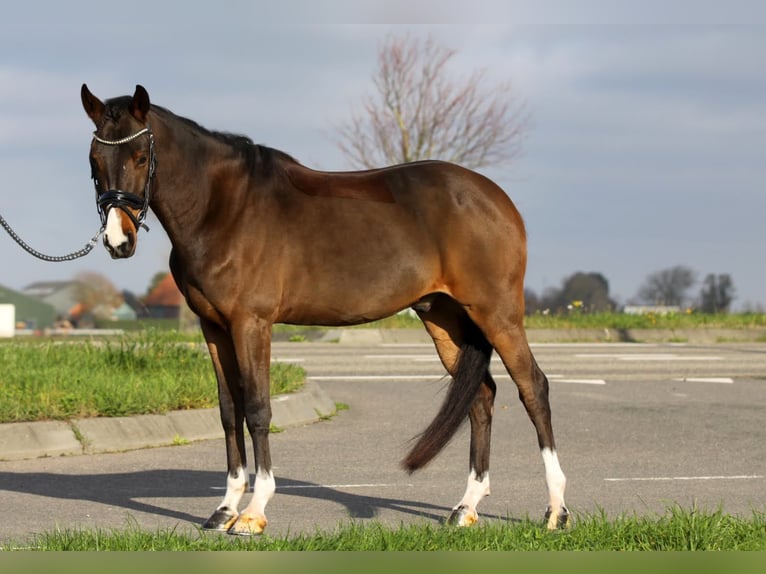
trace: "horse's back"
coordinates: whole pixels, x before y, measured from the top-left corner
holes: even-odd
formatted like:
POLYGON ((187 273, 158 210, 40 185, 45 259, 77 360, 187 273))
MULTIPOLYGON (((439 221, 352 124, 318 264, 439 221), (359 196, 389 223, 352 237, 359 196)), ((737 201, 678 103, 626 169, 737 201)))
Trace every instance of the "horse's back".
MULTIPOLYGON (((360 212, 367 210, 393 214, 401 212, 423 216, 434 215, 440 224, 447 218, 489 217, 499 221, 504 219, 508 224, 523 227, 520 216, 509 196, 490 179, 476 172, 452 163, 436 160, 426 160, 364 171, 330 172, 313 170, 296 163, 286 171, 293 188, 305 196, 318 199, 310 203, 314 208, 319 207, 323 198, 351 200, 355 211, 360 212)), ((306 200, 298 196, 297 201, 306 200)))

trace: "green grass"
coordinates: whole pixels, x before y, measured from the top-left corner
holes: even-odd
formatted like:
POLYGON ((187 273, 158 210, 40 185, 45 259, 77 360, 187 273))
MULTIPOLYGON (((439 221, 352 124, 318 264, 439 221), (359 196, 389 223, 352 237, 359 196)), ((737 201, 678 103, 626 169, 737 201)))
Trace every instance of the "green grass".
MULTIPOLYGON (((78 342, 43 340, 22 341, 17 339, 0 345, 0 422, 14 422, 53 419, 59 420, 103 416, 108 417, 163 413, 173 410, 215 407, 218 403, 216 383, 210 359, 199 343, 181 341, 172 333, 148 331, 114 339, 78 342)), ((295 391, 304 383, 305 371, 294 365, 275 363, 271 367, 272 395, 295 391)))
POLYGON ((375 522, 344 524, 332 531, 272 538, 268 535, 250 538, 235 537, 192 529, 143 530, 134 525, 118 530, 87 529, 57 530, 36 535, 31 544, 6 543, 5 550, 21 547, 25 549, 53 551, 90 550, 118 551, 209 551, 247 550, 276 551, 606 551, 703 551, 766 550, 766 515, 756 512, 749 518, 734 517, 720 511, 710 512, 676 507, 659 516, 626 516, 610 519, 603 513, 578 517, 575 525, 565 531, 548 532, 540 521, 491 521, 472 528, 456 528, 428 524, 387 527, 375 522))
POLYGON ((525 326, 529 329, 593 328, 628 329, 684 329, 707 328, 740 329, 766 327, 766 315, 758 313, 720 314, 709 314, 690 312, 660 314, 630 315, 622 313, 588 313, 577 310, 565 313, 544 315, 540 312, 525 318, 525 326))
MULTIPOLYGON (((694 312, 686 312, 662 314, 649 313, 644 315, 630 315, 622 313, 610 312, 589 313, 580 309, 574 309, 571 311, 553 314, 536 313, 525 318, 525 325, 527 329, 667 329, 719 328, 730 329, 766 328, 766 313, 709 314, 694 312)), ((423 329, 420 319, 407 313, 401 313, 387 318, 354 327, 359 328, 400 329, 414 328, 423 329)), ((304 331, 305 328, 283 325, 279 325, 274 328, 280 332, 304 331)))

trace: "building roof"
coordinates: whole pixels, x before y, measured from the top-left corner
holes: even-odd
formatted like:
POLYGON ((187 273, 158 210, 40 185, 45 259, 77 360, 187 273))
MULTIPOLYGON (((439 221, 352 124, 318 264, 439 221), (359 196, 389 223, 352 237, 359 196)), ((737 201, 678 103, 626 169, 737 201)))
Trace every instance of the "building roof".
POLYGON ((72 287, 78 283, 76 281, 68 280, 61 281, 40 281, 29 284, 24 288, 23 292, 27 295, 43 298, 56 292, 72 287))
POLYGON ((169 272, 145 298, 144 303, 147 307, 165 306, 172 307, 177 307, 181 305, 183 298, 182 294, 178 289, 172 276, 169 272))

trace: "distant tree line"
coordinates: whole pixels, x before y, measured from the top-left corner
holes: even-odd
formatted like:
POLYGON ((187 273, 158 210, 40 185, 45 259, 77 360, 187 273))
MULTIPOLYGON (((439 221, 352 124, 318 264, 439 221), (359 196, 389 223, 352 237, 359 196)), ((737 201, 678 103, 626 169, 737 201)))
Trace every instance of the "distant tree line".
MULTIPOLYGON (((736 291, 731 276, 726 273, 705 275, 697 296, 690 295, 691 290, 697 282, 697 277, 694 271, 682 264, 650 273, 629 303, 663 306, 691 307, 705 313, 729 313, 736 291)), ((526 308, 527 314, 542 312, 558 313, 569 310, 578 309, 589 312, 617 311, 620 306, 609 294, 609 282, 603 274, 596 272, 577 272, 564 278, 560 287, 546 289, 540 296, 530 289, 525 289, 526 308)))
MULTIPOLYGON (((639 288, 635 296, 629 300, 629 304, 688 307, 704 313, 729 313, 736 292, 733 280, 728 273, 710 273, 705 276, 696 295, 692 295, 692 289, 697 283, 697 275, 689 267, 679 265, 650 273, 639 288)), ((546 289, 539 295, 530 289, 525 289, 526 313, 531 314, 542 312, 559 313, 569 311, 598 312, 619 311, 622 307, 610 294, 609 280, 601 273, 578 271, 564 278, 560 286, 546 289)), ((107 278, 95 273, 87 272, 78 274, 76 278, 80 286, 77 294, 78 302, 97 316, 102 313, 106 315, 128 298, 140 302, 152 291, 167 274, 164 270, 154 275, 151 279, 145 296, 136 296, 129 292, 119 292, 107 278)))

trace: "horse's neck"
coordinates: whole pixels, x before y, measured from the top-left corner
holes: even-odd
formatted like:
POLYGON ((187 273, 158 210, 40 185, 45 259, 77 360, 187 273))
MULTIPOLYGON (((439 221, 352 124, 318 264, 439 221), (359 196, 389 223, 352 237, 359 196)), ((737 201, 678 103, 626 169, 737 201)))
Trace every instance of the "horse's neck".
POLYGON ((185 134, 183 127, 175 127, 169 123, 164 122, 155 135, 157 150, 157 189, 153 196, 151 206, 173 243, 184 241, 199 225, 203 212, 212 191, 209 187, 209 163, 213 161, 213 154, 200 154, 199 142, 185 134), (204 157, 206 161, 199 161, 204 157))
POLYGON ((177 251, 184 253, 194 244, 199 244, 206 231, 205 224, 215 191, 214 186, 220 185, 219 169, 231 169, 231 162, 226 160, 228 149, 203 134, 198 137, 190 137, 187 127, 163 121, 155 135, 158 167, 157 176, 157 187, 151 206, 177 251))

